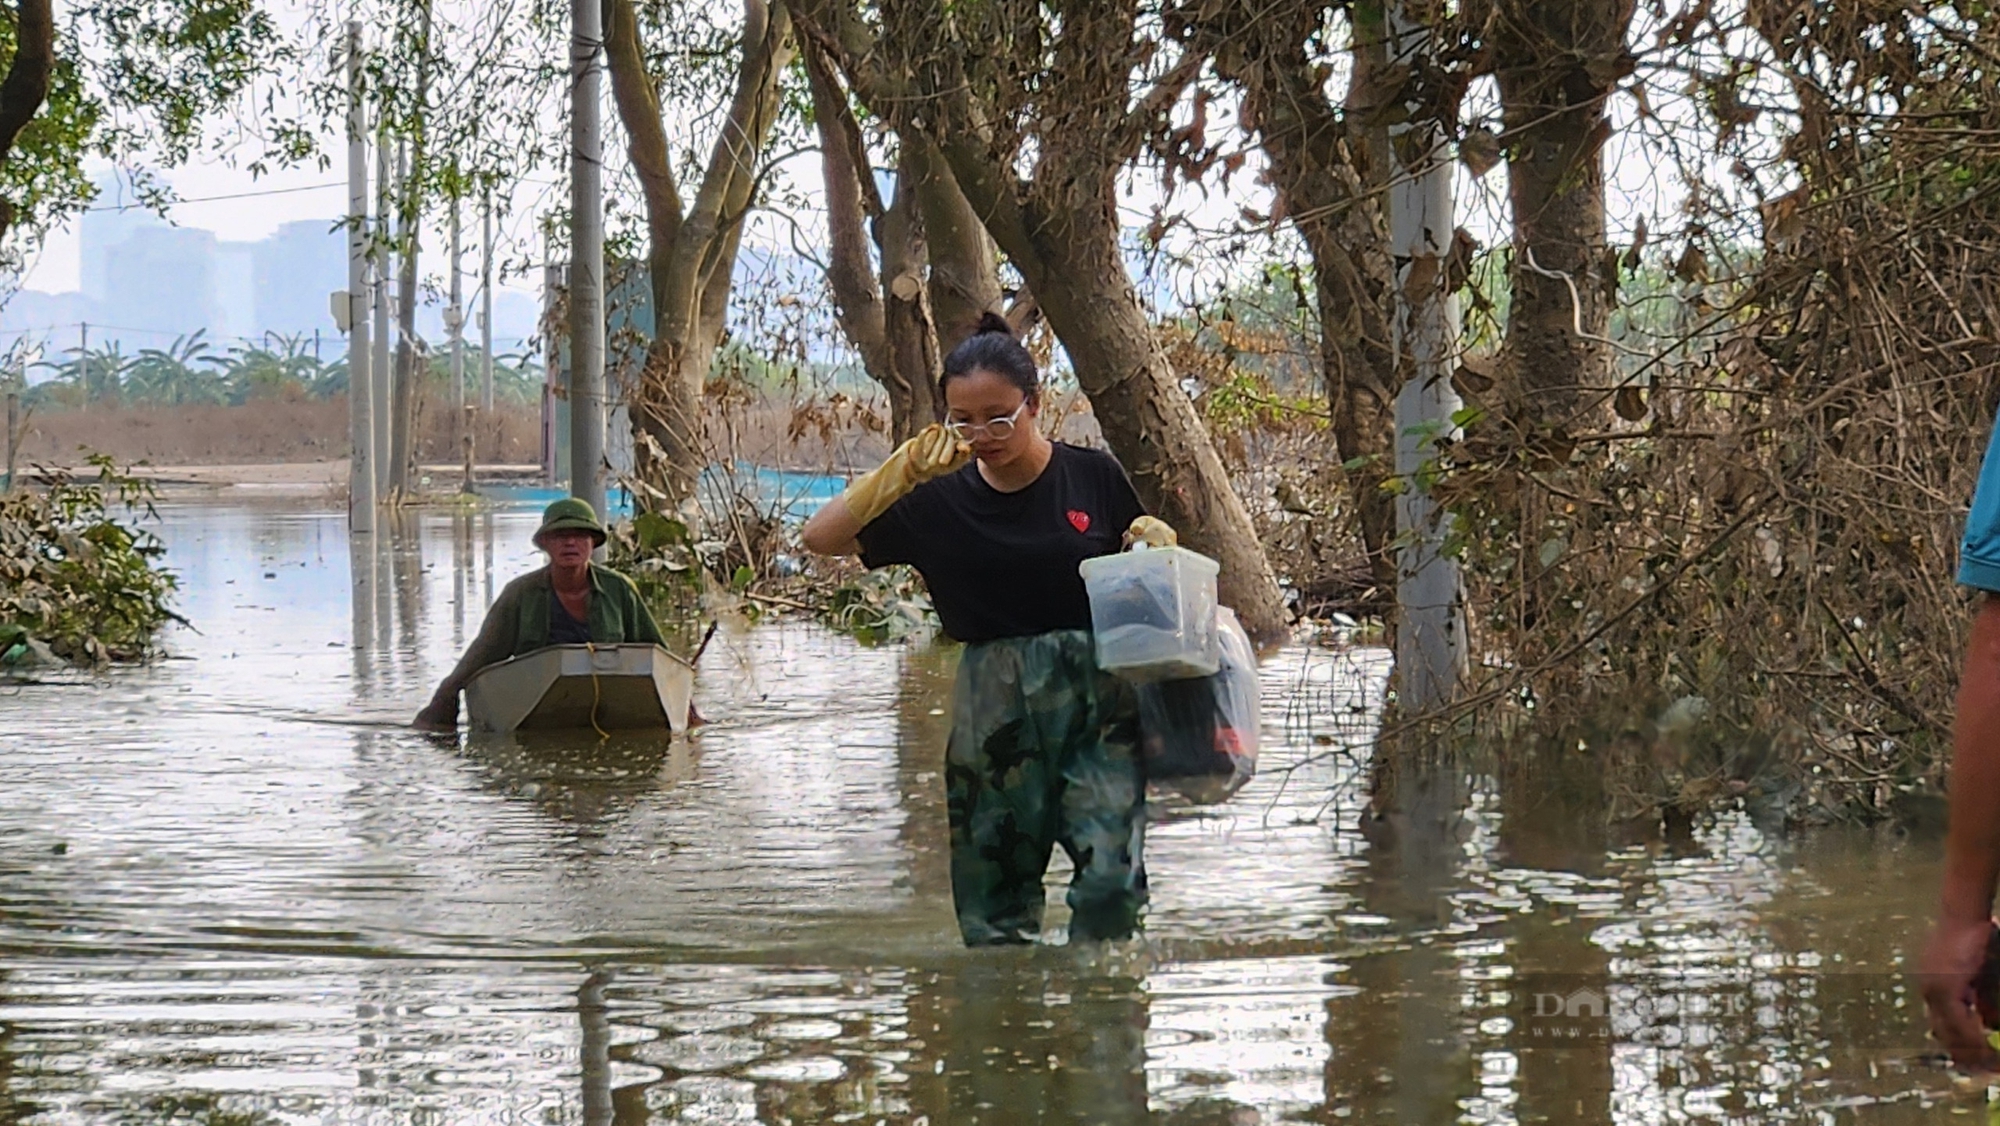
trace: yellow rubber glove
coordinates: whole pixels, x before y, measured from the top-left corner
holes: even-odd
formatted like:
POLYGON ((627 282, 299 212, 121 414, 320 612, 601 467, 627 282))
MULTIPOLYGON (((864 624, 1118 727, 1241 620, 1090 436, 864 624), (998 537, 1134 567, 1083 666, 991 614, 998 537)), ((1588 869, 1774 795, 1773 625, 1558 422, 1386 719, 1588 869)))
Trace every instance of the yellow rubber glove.
POLYGON ((962 467, 972 457, 970 445, 960 441, 940 424, 932 424, 901 445, 878 468, 854 480, 842 495, 849 512, 863 525, 870 523, 918 485, 962 467))
POLYGON ((1124 534, 1123 541, 1127 548, 1141 541, 1151 548, 1161 548, 1178 546, 1178 537, 1174 529, 1164 521, 1149 515, 1141 515, 1133 521, 1124 534))

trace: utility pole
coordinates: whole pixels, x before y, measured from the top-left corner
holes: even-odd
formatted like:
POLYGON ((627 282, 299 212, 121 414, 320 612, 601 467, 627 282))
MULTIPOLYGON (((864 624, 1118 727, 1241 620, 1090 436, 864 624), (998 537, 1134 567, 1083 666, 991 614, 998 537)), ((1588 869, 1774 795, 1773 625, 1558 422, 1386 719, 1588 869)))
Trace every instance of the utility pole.
MULTIPOLYGON (((1413 715, 1434 711, 1452 702, 1467 660, 1463 586, 1457 561, 1442 554, 1452 517, 1438 506, 1424 482, 1423 466, 1438 457, 1438 441, 1452 437, 1457 429, 1452 417, 1462 405, 1449 377, 1457 360, 1458 312, 1444 269, 1455 231, 1452 170, 1448 141, 1438 122, 1418 117, 1390 128, 1390 152, 1416 154, 1407 166, 1393 170, 1388 194, 1393 258, 1398 265, 1396 286, 1398 352, 1408 369, 1395 401, 1396 471, 1404 486, 1396 501, 1399 549, 1396 666, 1399 709, 1413 715)), ((1390 4, 1387 14, 1393 67, 1411 67, 1435 50, 1434 32, 1410 20, 1398 4, 1390 4)))
POLYGON ((375 461, 379 496, 387 497, 394 487, 394 474, 392 462, 391 421, 393 397, 390 358, 390 323, 387 257, 391 231, 389 224, 392 168, 388 127, 386 118, 378 123, 376 147, 377 194, 371 246, 371 262, 373 329, 371 372, 375 461))
POLYGON ((602 211, 600 97, 601 0, 571 0, 573 34, 570 47, 572 136, 572 258, 568 281, 570 356, 569 398, 571 414, 571 495, 587 501, 600 516, 605 512, 602 468, 605 433, 604 390, 603 215, 602 211))
POLYGON ((483 197, 482 220, 483 254, 481 272, 481 304, 480 321, 481 343, 481 387, 480 408, 490 419, 494 406, 492 335, 493 272, 494 246, 493 237, 491 187, 487 186, 483 197))
POLYGON ((346 31, 346 63, 349 88, 347 127, 349 213, 348 217, 347 352, 350 420, 349 532, 372 535, 379 498, 376 460, 373 455, 373 401, 370 371, 368 250, 367 143, 363 98, 362 33, 360 21, 348 21, 346 31))
POLYGON ((88 341, 88 322, 80 322, 79 351, 79 376, 81 396, 80 409, 87 412, 91 396, 89 384, 90 372, 88 341))

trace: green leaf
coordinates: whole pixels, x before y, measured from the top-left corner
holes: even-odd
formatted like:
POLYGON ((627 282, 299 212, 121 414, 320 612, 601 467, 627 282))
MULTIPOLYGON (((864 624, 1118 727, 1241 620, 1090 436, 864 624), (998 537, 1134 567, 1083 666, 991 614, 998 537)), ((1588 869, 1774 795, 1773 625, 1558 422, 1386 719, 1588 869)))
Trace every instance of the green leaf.
POLYGON ((755 580, 755 572, 749 565, 742 565, 737 568, 732 579, 731 588, 734 593, 741 594, 747 591, 755 580))
POLYGON ((1450 418, 1453 427, 1462 429, 1483 420, 1486 413, 1482 407, 1463 407, 1451 413, 1450 418))
POLYGON ((649 553, 657 552, 669 546, 685 544, 690 539, 686 524, 656 512, 643 512, 634 519, 634 532, 641 551, 649 553))

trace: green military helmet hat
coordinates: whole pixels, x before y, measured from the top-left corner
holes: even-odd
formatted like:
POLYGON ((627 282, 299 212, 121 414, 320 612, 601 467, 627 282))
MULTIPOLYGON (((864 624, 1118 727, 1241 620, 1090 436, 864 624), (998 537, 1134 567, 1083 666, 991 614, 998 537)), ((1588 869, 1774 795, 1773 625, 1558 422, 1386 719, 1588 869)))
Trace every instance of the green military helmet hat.
POLYGON ((545 509, 542 523, 533 536, 533 542, 539 547, 545 535, 562 531, 584 531, 590 533, 595 544, 602 545, 607 540, 607 533, 590 504, 583 499, 571 497, 555 501, 545 509))

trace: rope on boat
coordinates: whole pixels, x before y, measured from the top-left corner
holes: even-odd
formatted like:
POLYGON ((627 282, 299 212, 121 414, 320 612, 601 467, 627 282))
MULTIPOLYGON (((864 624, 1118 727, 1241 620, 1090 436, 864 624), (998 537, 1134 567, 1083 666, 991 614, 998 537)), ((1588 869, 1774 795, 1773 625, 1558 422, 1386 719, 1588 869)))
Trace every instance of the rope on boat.
POLYGON ((594 643, 586 642, 585 646, 590 659, 590 672, 593 689, 593 700, 590 716, 591 725, 600 737, 600 741, 609 740, 611 734, 601 726, 598 720, 598 711, 601 698, 601 689, 597 667, 594 657, 597 651, 594 643))

